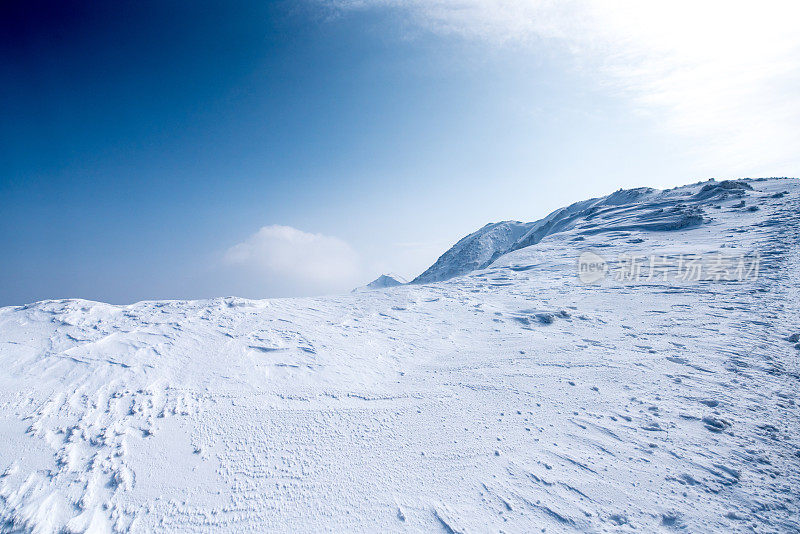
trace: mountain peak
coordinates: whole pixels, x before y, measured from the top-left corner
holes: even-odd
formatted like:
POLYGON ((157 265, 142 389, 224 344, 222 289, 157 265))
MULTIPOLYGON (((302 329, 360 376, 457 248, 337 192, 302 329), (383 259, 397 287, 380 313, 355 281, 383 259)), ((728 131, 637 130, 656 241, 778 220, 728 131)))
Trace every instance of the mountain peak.
POLYGON ((353 290, 354 292, 381 289, 402 285, 408 283, 406 279, 399 275, 392 273, 384 273, 371 282, 363 286, 357 288, 353 290))

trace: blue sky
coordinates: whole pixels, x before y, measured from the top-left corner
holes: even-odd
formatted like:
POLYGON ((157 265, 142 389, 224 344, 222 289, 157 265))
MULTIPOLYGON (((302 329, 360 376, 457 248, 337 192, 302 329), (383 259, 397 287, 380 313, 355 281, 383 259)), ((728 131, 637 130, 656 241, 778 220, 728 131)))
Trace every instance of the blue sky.
POLYGON ((117 303, 159 298, 198 298, 234 294, 247 297, 307 295, 344 291, 389 270, 413 278, 462 236, 492 220, 534 220, 563 205, 623 187, 676 185, 713 177, 798 174, 798 42, 787 4, 767 4, 757 12, 691 8, 678 2, 666 12, 625 3, 496 1, 385 1, 203 2, 7 2, 0 10, 0 251, 0 306, 51 298, 78 297, 117 303))

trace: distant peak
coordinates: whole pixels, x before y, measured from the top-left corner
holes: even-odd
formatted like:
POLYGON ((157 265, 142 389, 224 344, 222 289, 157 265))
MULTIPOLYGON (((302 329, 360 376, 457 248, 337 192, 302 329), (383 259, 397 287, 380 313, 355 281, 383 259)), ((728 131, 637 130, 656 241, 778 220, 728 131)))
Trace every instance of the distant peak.
POLYGON ((392 273, 384 273, 368 284, 355 289, 352 291, 360 291, 380 289, 402 285, 408 283, 406 279, 399 275, 392 273))

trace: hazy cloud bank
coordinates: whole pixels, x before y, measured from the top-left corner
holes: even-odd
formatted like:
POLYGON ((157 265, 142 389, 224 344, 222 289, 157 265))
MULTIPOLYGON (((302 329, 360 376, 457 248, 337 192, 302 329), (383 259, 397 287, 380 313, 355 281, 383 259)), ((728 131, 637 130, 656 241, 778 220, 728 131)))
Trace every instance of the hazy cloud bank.
POLYGON ((288 287, 304 287, 311 291, 331 291, 344 290, 361 281, 362 269, 358 255, 349 244, 338 238, 316 233, 308 233, 289 226, 272 225, 263 227, 243 241, 232 246, 224 253, 223 262, 226 266, 241 271, 245 276, 263 277, 263 283, 272 285, 284 283, 288 287))

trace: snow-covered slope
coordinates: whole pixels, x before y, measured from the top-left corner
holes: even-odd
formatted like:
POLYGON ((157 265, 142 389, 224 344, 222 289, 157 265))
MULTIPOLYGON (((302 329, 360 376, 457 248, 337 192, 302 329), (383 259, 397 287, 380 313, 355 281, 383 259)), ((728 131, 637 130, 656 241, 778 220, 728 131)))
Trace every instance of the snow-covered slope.
POLYGON ((745 181, 730 181, 718 182, 710 181, 702 184, 663 191, 647 188, 621 190, 602 198, 585 200, 555 211, 539 221, 527 223, 512 221, 490 224, 465 237, 439 258, 435 264, 415 279, 415 283, 425 283, 444 280, 489 266, 499 256, 537 243, 547 236, 574 229, 579 229, 578 235, 628 230, 659 231, 679 230, 700 225, 710 220, 706 210, 715 206, 712 201, 740 197, 752 187, 745 181))
POLYGON ((383 274, 371 282, 363 286, 357 288, 353 290, 354 292, 388 288, 405 284, 408 282, 404 278, 396 274, 391 273, 389 274, 383 274))
POLYGON ((441 256, 430 268, 413 280, 414 283, 423 283, 449 279, 487 266, 502 253, 508 250, 523 236, 527 233, 534 223, 523 223, 516 221, 505 221, 497 223, 491 223, 463 238, 441 256))
POLYGON ((488 267, 442 282, 314 299, 171 301, 117 306, 80 300, 49 301, 0 309, 0 532, 127 532, 403 531, 424 532, 570 532, 577 531, 796 532, 800 527, 800 431, 797 335, 800 329, 800 191, 797 180, 745 181, 747 187, 698 185, 667 192, 620 193, 621 201, 567 208, 583 214, 531 245, 496 256, 488 267), (759 255, 759 273, 739 281, 703 276, 687 279, 607 276, 587 285, 576 275, 576 260, 588 249, 617 269, 632 256, 702 254, 759 255))

